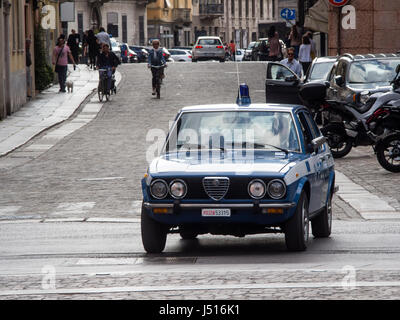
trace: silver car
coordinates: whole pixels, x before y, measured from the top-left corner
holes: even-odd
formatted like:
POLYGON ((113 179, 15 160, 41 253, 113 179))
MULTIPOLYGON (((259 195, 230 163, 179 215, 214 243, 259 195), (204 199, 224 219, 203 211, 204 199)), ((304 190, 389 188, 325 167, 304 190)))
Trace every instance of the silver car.
POLYGON ((218 60, 221 62, 225 62, 225 52, 223 44, 220 38, 216 36, 203 36, 198 38, 193 48, 192 53, 192 62, 196 62, 199 60, 218 60))

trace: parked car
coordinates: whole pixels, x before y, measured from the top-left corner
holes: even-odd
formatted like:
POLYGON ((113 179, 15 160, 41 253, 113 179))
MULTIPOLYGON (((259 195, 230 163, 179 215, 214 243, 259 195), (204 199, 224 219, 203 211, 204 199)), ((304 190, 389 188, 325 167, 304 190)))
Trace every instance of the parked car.
POLYGON ((288 250, 301 251, 307 248, 311 223, 312 233, 315 237, 327 237, 331 234, 332 216, 332 198, 335 188, 334 161, 327 144, 307 109, 303 106, 259 104, 229 104, 207 105, 186 107, 179 111, 163 148, 161 155, 152 161, 142 181, 143 202, 141 216, 141 232, 143 246, 148 253, 159 253, 164 250, 168 233, 179 233, 182 239, 195 239, 198 235, 207 233, 242 237, 247 234, 283 232, 288 250), (255 132, 254 141, 247 140, 247 134, 237 134, 241 130, 255 132), (198 133, 199 140, 192 134, 198 133))
POLYGON ((304 83, 313 82, 315 82, 328 81, 329 79, 332 68, 338 58, 337 56, 328 56, 324 57, 315 57, 306 75, 305 76, 304 83))
POLYGON ((192 60, 192 56, 190 51, 189 50, 177 49, 169 49, 170 55, 171 53, 171 58, 176 62, 191 62, 192 60))
POLYGON ((244 55, 245 50, 243 49, 237 49, 236 51, 235 60, 239 62, 243 61, 244 55))
POLYGON ((123 42, 120 46, 121 52, 121 59, 123 63, 135 63, 139 62, 138 59, 136 52, 129 48, 128 44, 124 43, 123 42))
POLYGON ((134 46, 129 46, 130 49, 134 51, 137 55, 139 63, 140 62, 146 62, 147 64, 148 58, 148 52, 146 48, 142 46, 138 46, 132 45, 134 46))
POLYGON ((220 38, 215 36, 203 36, 198 38, 193 48, 192 53, 192 62, 196 62, 200 60, 217 60, 221 62, 225 62, 225 50, 222 42, 220 38))
POLYGON ((396 74, 396 68, 400 61, 400 54, 373 54, 359 55, 343 54, 334 65, 329 78, 330 87, 327 91, 327 99, 341 102, 345 102, 356 93, 368 92, 369 94, 364 94, 362 98, 366 101, 371 93, 380 92, 386 92, 392 89, 391 82, 396 74))
POLYGON ((252 55, 253 47, 255 46, 256 42, 257 41, 252 41, 254 42, 250 42, 248 46, 245 50, 244 57, 243 56, 243 61, 252 61, 252 55))
POLYGON ((110 38, 111 46, 112 53, 113 51, 121 62, 121 54, 120 43, 113 38, 110 38))
POLYGON ((191 51, 193 48, 193 46, 175 46, 170 49, 180 49, 187 50, 191 51))

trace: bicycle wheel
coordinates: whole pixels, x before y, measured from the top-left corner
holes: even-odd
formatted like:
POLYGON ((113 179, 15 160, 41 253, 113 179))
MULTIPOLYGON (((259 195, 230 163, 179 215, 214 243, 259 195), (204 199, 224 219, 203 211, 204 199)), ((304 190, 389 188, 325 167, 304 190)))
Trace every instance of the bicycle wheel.
POLYGON ((104 101, 103 100, 104 95, 103 92, 103 88, 102 81, 100 81, 98 87, 98 97, 100 102, 104 101))
POLYGON ((160 94, 161 82, 160 71, 158 71, 157 74, 156 85, 156 89, 157 99, 160 99, 160 94))
POLYGON ((106 101, 109 101, 110 99, 110 90, 108 90, 108 80, 107 78, 103 80, 103 86, 104 94, 106 98, 106 101))

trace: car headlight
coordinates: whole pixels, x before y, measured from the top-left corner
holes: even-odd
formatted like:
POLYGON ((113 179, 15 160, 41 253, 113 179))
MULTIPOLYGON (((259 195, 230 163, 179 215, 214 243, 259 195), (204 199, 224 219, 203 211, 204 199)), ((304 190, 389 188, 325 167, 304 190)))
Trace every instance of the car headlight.
POLYGON ((168 188, 167 184, 164 180, 158 179, 152 182, 150 186, 150 191, 152 196, 157 199, 161 199, 165 198, 168 193, 168 188))
POLYGON ((274 199, 279 199, 283 197, 285 195, 286 191, 286 187, 283 181, 276 179, 271 181, 268 184, 267 190, 270 197, 274 199))
POLYGON ((182 180, 173 180, 170 184, 170 192, 171 196, 177 199, 181 199, 182 198, 186 195, 187 191, 187 187, 185 182, 182 180))
POLYGON ((262 180, 256 179, 250 182, 248 186, 248 192, 251 197, 255 199, 260 199, 264 197, 266 192, 266 186, 265 184, 262 180))

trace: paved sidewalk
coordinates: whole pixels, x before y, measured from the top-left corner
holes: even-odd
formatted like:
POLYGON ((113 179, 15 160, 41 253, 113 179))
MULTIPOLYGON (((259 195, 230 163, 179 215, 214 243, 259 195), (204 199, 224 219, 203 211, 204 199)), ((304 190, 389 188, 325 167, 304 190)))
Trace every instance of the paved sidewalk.
MULTIPOLYGON (((57 84, 43 91, 36 97, 32 100, 28 102, 17 112, 0 122, 0 157, 9 153, 24 144, 43 131, 68 119, 88 96, 92 93, 97 86, 98 82, 98 72, 91 70, 85 65, 82 64, 77 66, 76 70, 69 64, 68 69, 69 74, 68 79, 74 82, 73 93, 59 93, 59 86, 57 84)), ((117 71, 116 75, 117 85, 122 77, 121 76, 117 71)))

